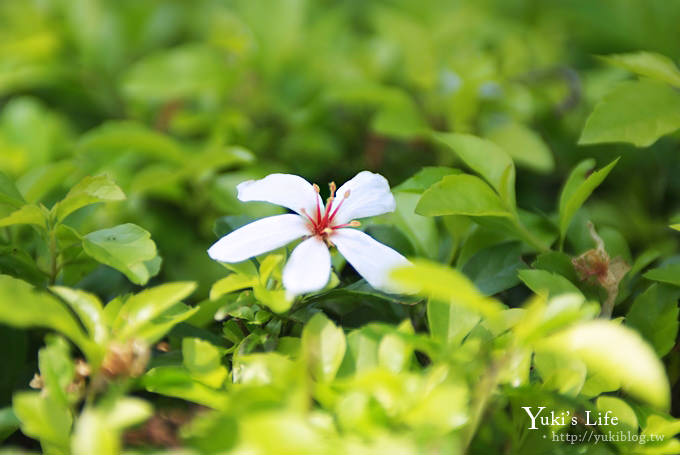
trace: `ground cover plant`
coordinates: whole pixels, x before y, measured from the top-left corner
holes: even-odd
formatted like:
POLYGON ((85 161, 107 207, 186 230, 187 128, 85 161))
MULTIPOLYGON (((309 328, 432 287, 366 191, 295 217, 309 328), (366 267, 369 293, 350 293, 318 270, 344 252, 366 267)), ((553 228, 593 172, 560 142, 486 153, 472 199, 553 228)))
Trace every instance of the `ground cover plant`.
POLYGON ((680 352, 678 330, 680 287, 680 73, 679 4, 660 0, 539 2, 535 1, 264 1, 6 0, 0 8, 0 453, 93 454, 146 453, 235 454, 680 454, 680 352))

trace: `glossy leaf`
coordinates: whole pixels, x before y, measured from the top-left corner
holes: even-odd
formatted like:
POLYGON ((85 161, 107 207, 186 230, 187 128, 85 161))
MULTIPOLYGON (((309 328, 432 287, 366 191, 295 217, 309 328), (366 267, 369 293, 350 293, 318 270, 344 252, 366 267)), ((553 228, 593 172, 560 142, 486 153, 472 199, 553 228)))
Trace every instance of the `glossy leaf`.
POLYGON ((599 57, 611 65, 618 66, 641 76, 647 77, 679 87, 680 87, 680 71, 674 62, 669 58, 663 55, 652 52, 641 51, 632 53, 620 54, 612 54, 599 57))
POLYGON ((54 206, 53 210, 59 222, 75 211, 85 206, 100 202, 117 201, 125 199, 125 195, 122 191, 108 176, 102 175, 93 177, 87 177, 80 182, 71 189, 64 199, 59 202, 54 206))
POLYGON ((345 337, 342 328, 337 327, 326 317, 321 313, 317 313, 305 326, 302 333, 302 350, 308 365, 311 375, 318 381, 324 382, 332 380, 335 376, 345 355, 346 347, 345 337))
POLYGON ((151 276, 150 268, 145 263, 156 257, 156 245, 150 237, 150 233, 135 224, 124 224, 112 228, 104 229, 86 234, 82 239, 84 251, 95 260, 118 270, 127 276, 133 283, 142 285, 147 283, 151 276))
POLYGON ((678 320, 678 299, 680 295, 680 289, 671 286, 654 283, 635 299, 626 316, 626 325, 634 328, 654 347, 659 356, 665 356, 675 345, 679 325, 678 320))
POLYGON ((424 192, 415 209, 416 213, 425 216, 458 215, 464 215, 485 217, 512 217, 511 213, 491 187, 478 177, 465 174, 447 176, 424 192))

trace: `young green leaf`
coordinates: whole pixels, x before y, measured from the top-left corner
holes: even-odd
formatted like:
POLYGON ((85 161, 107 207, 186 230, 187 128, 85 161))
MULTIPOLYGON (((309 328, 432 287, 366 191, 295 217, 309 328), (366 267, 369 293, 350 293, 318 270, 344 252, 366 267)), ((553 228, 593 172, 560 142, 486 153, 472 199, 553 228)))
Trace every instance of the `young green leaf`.
POLYGON ((182 340, 182 346, 183 364, 191 373, 194 378, 207 385, 214 388, 220 388, 228 374, 227 369, 222 365, 221 361, 222 355, 219 349, 207 341, 202 340, 198 338, 191 338, 187 337, 182 340))
POLYGON ((31 204, 25 205, 5 217, 0 219, 0 227, 25 224, 28 225, 34 225, 44 230, 47 230, 48 216, 48 212, 44 207, 31 204))
POLYGON ((249 276, 237 273, 233 273, 214 283, 210 291, 210 299, 215 300, 226 294, 239 290, 252 287, 258 284, 259 281, 257 277, 249 276))
POLYGON ((489 185, 476 176, 465 174, 447 176, 424 192, 417 205, 415 211, 418 214, 426 216, 457 215, 504 217, 511 218, 512 214, 489 185))
POLYGON ((92 356, 96 351, 92 342, 88 339, 79 322, 65 306, 54 297, 46 293, 38 291, 24 281, 0 274, 0 322, 16 327, 42 327, 54 330, 68 337, 85 352, 88 356, 92 356))
POLYGON ((632 395, 660 409, 667 409, 670 402, 670 388, 664 367, 650 346, 634 330, 618 325, 613 322, 600 320, 583 323, 560 332, 538 343, 537 350, 546 350, 573 354, 585 363, 590 371, 621 382, 622 388, 632 395))
POLYGON ((54 286, 49 289, 67 303, 78 316, 88 331, 90 337, 98 344, 103 344, 107 339, 109 335, 109 331, 104 318, 103 308, 99 299, 93 294, 81 290, 60 286, 54 286))
POLYGON ((346 349, 346 341, 342 328, 337 327, 322 313, 317 313, 305 326, 302 333, 302 350, 308 366, 310 374, 318 381, 325 382, 333 380, 344 358, 346 349))
POLYGON ((101 202, 116 201, 125 199, 125 194, 107 175, 91 176, 86 177, 69 191, 65 198, 56 204, 52 210, 56 217, 57 221, 61 221, 75 211, 85 206, 101 202))
POLYGON ((646 147, 651 145, 662 136, 670 133, 680 128, 680 93, 666 84, 648 80, 623 82, 605 96, 596 106, 588 118, 578 143, 582 145, 616 142, 627 142, 639 147, 646 147))
POLYGON ((465 164, 481 176, 497 191, 506 207, 513 211, 515 206, 515 168, 511 157, 501 148, 493 142, 476 136, 453 133, 433 133, 433 137, 439 142, 445 145, 451 150, 456 153, 465 164))
POLYGON ((28 436, 40 440, 44 452, 65 455, 69 455, 70 433, 73 418, 68 407, 49 396, 45 397, 39 392, 22 392, 15 393, 13 400, 13 411, 21 423, 21 431, 28 436))
POLYGON ((680 296, 680 289, 666 285, 654 283, 635 299, 626 316, 626 325, 635 328, 655 349, 659 356, 663 357, 674 347, 678 330, 678 317, 679 311, 677 303, 680 296))
POLYGON ((128 298, 119 310, 118 315, 113 325, 113 329, 118 339, 123 340, 133 336, 148 324, 185 298, 191 294, 196 288, 196 283, 190 282, 176 282, 174 283, 168 283, 145 290, 128 298))
POLYGON ((432 262, 420 260, 415 262, 412 267, 399 268, 392 272, 392 278, 405 288, 430 298, 445 301, 488 316, 496 314, 503 308, 502 304, 496 300, 485 296, 476 289, 470 280, 457 270, 432 262))
POLYGON ((673 61, 664 55, 652 52, 641 51, 632 53, 620 54, 612 54, 599 57, 609 64, 623 68, 636 74, 641 76, 648 77, 680 88, 680 71, 673 61))
POLYGON ((559 206, 559 216, 560 238, 562 243, 572 219, 576 212, 583 204, 597 187, 601 184, 619 160, 618 158, 599 170, 588 174, 594 166, 595 162, 591 159, 584 160, 573 169, 566 182, 560 195, 559 206))
POLYGON ((118 270, 127 276, 134 284, 145 285, 151 277, 151 272, 145 263, 155 258, 157 253, 155 243, 151 239, 150 233, 135 224, 124 224, 112 228, 104 229, 86 234, 82 239, 84 251, 95 260, 118 270))

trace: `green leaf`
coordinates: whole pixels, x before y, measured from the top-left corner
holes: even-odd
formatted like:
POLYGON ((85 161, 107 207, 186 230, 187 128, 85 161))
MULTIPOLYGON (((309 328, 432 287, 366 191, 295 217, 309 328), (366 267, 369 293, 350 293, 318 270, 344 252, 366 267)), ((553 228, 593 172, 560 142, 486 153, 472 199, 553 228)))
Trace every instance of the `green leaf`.
POLYGON ((678 329, 678 299, 680 295, 680 289, 665 285, 654 283, 635 299, 626 316, 626 325, 633 327, 653 346, 660 357, 666 355, 674 347, 678 329))
POLYGON ((151 237, 149 232, 134 224, 123 224, 115 227, 92 232, 84 236, 82 240, 84 251, 95 260, 118 270, 127 276, 134 284, 145 285, 151 277, 150 269, 144 263, 157 257, 156 246, 151 237))
POLYGON ((189 371, 183 367, 177 366, 165 366, 151 369, 141 378, 141 384, 147 391, 174 397, 201 404, 210 408, 216 409, 220 409, 224 407, 228 397, 223 393, 221 393, 193 379, 189 371))
POLYGON ((384 103, 380 108, 372 120, 371 127, 372 131, 384 136, 405 140, 416 138, 426 133, 429 129, 427 124, 414 101, 408 96, 400 92, 398 96, 390 97, 389 101, 384 103))
POLYGON ((462 272, 471 279, 474 285, 485 295, 493 295, 517 285, 519 282, 517 271, 527 266, 521 259, 521 244, 516 242, 511 242, 494 246, 480 250, 467 261, 462 268, 462 272))
POLYGON ((120 309, 113 325, 113 329, 118 339, 123 340, 134 337, 136 333, 143 329, 156 318, 160 316, 196 290, 196 282, 176 282, 168 283, 145 290, 128 298, 120 309))
POLYGON ((418 214, 426 216, 457 215, 504 217, 511 218, 512 214, 491 187, 478 177, 465 174, 447 176, 424 192, 417 205, 415 211, 418 214))
POLYGON ((515 168, 511 157, 501 148, 493 142, 471 135, 451 133, 434 133, 433 137, 456 153, 467 166, 480 175, 497 191, 506 207, 512 211, 515 206, 515 168))
POLYGON ((519 279, 536 294, 547 291, 550 297, 572 293, 582 295, 581 291, 572 283, 567 279, 560 275, 543 270, 535 270, 525 269, 518 272, 519 279))
POLYGON ((370 326, 366 326, 352 331, 347 335, 347 349, 342 360, 338 373, 338 377, 351 377, 356 374, 370 370, 377 367, 379 363, 379 348, 381 340, 381 335, 371 329, 370 326))
POLYGON ((596 401, 597 408, 604 416, 607 411, 611 411, 610 416, 618 418, 617 424, 604 425, 600 426, 605 431, 624 431, 629 430, 637 433, 638 427, 638 420, 635 411, 623 400, 619 398, 608 396, 600 396, 596 401))
POLYGON ((675 86, 680 88, 680 71, 673 61, 669 58, 661 54, 650 52, 643 51, 634 53, 618 54, 613 54, 599 57, 609 64, 623 68, 638 75, 655 79, 675 86))
POLYGON ((49 289, 67 303, 78 316, 88 331, 90 337, 98 344, 102 344, 108 339, 109 333, 108 328, 104 319, 103 307, 100 301, 95 295, 81 290, 58 286, 54 286, 49 289))
POLYGON ((458 305, 453 305, 447 302, 434 299, 430 299, 427 303, 427 317, 428 325, 431 337, 441 342, 446 346, 455 346, 459 345, 467 334, 477 325, 480 320, 480 316, 475 312, 458 305))
POLYGON ((651 145, 662 136, 670 133, 680 128, 680 93, 674 89, 665 84, 649 80, 623 82, 609 93, 597 104, 587 120, 578 143, 582 145, 615 142, 627 142, 639 147, 646 147, 651 145))
POLYGON ((589 370, 621 383, 623 389, 635 397, 661 409, 668 409, 670 402, 670 390, 664 367, 651 347, 634 331, 610 321, 599 320, 583 323, 558 333, 539 343, 538 349, 545 349, 555 352, 571 353, 585 362, 589 370))
POLYGON ((46 231, 47 227, 48 213, 46 209, 30 203, 29 205, 25 205, 5 217, 0 219, 0 227, 25 224, 38 226, 38 227, 46 231))
POLYGON ((57 336, 49 336, 47 339, 47 345, 39 350, 38 357, 41 378, 44 382, 44 391, 52 398, 59 402, 64 408, 68 408, 70 404, 67 388, 74 378, 75 371, 75 367, 70 355, 70 348, 66 341, 62 338, 57 336))
POLYGON ((618 158, 599 170, 587 175, 595 165, 594 160, 590 159, 585 160, 578 164, 572 171, 564 186, 560 195, 559 206, 559 215, 560 237, 563 241, 573 217, 578 209, 579 209, 592 193, 604 180, 618 161, 618 158))
POLYGON ((71 189, 63 200, 57 203, 52 209, 55 214, 58 221, 65 219, 68 215, 81 208, 91 204, 110 201, 117 201, 125 199, 125 195, 119 187, 106 175, 91 177, 86 177, 71 189))
POLYGON ((496 300, 485 296, 477 290, 471 281, 461 273, 454 269, 432 262, 421 260, 416 260, 412 267, 396 268, 392 273, 392 278, 405 288, 430 298, 445 301, 488 316, 496 314, 503 308, 502 304, 496 300))
POLYGON ((435 220, 431 217, 425 217, 414 213, 419 200, 419 195, 410 193, 395 193, 396 209, 393 216, 396 222, 396 226, 404 233, 415 247, 418 254, 432 259, 436 259, 439 249, 438 234, 435 220))
POLYGON ((21 423, 21 431, 28 436, 40 440, 44 450, 51 447, 56 454, 69 455, 69 438, 72 422, 72 416, 67 407, 50 397, 44 397, 38 392, 17 392, 13 398, 13 411, 21 423))
POLYGON ((250 276, 237 273, 233 273, 214 283, 210 291, 210 299, 215 300, 226 294, 239 290, 252 287, 258 284, 259 281, 257 277, 250 276))
POLYGON ((424 167, 411 177, 392 189, 393 192, 406 192, 419 194, 423 192, 446 176, 460 173, 462 172, 458 169, 447 167, 424 167))
POLYGON ((219 349, 207 341, 202 340, 198 338, 191 338, 187 337, 182 340, 182 344, 183 364, 191 373, 194 378, 207 385, 214 388, 219 388, 224 382, 228 373, 226 368, 222 365, 221 361, 222 355, 219 349))
POLYGON ((0 204, 5 204, 15 208, 19 208, 25 204, 24 199, 16 187, 14 183, 7 175, 0 171, 0 204))
POLYGON ((659 282, 671 284, 675 286, 680 286, 680 263, 676 263, 657 268, 650 270, 643 275, 645 278, 659 282))
POLYGON ((346 341, 342 328, 337 327, 322 313, 316 313, 307 323, 302 332, 302 351, 308 368, 310 373, 317 381, 326 382, 333 380, 344 358, 346 349, 346 341))
POLYGON ((94 408, 86 407, 81 414, 77 422, 71 445, 72 455, 89 455, 93 454, 110 455, 118 455, 121 451, 121 433, 124 428, 138 424, 149 418, 153 412, 152 406, 139 398, 125 397, 119 399, 112 405, 105 403, 94 408))
POLYGON ((583 387, 586 380, 587 370, 585 364, 577 359, 562 355, 550 352, 551 353, 537 353, 534 355, 533 362, 535 368, 542 380, 544 387, 550 390, 556 390, 558 393, 570 396, 577 396, 583 387))
POLYGON ((4 275, 0 275, 0 322, 16 327, 24 328, 31 327, 43 327, 57 331, 68 337, 76 344, 90 357, 94 352, 92 344, 87 338, 79 323, 64 305, 51 295, 36 290, 26 282, 4 275))
POLYGON ((540 173, 547 173, 552 172, 555 166, 553 155, 548 146, 538 134, 520 123, 509 122, 490 131, 486 137, 498 145, 509 154, 513 161, 518 165, 540 173))

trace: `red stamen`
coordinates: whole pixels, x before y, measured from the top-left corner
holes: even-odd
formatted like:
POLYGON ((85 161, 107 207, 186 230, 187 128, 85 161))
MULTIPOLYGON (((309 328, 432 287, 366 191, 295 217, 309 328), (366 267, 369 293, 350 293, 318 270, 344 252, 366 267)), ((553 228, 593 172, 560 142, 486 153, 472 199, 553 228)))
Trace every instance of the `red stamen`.
POLYGON ((316 226, 316 224, 315 222, 310 216, 304 208, 301 208, 300 210, 303 215, 311 222, 313 226, 316 226))
POLYGON ((335 209, 334 209, 329 218, 329 224, 333 220, 343 203, 348 198, 350 194, 350 190, 348 190, 344 193, 343 198, 335 209))
POLYGON ((327 201, 326 207, 325 208, 325 212, 324 216, 323 225, 328 225, 329 221, 329 216, 332 205, 335 198, 336 185, 335 182, 330 182, 329 185, 330 192, 330 196, 327 201))

